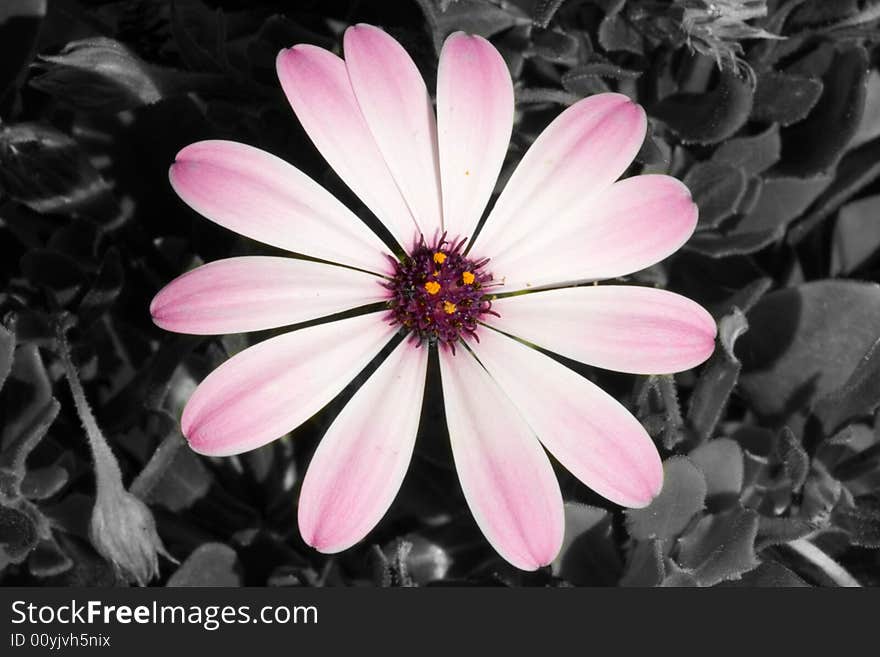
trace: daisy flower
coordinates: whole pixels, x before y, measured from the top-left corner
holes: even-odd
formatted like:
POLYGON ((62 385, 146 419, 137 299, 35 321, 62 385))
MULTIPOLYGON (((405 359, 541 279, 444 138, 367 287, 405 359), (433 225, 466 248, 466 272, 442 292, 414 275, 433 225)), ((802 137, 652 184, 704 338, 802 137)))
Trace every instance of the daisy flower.
POLYGON ((505 158, 514 120, 513 84, 503 58, 486 39, 457 32, 446 39, 439 60, 435 110, 421 75, 402 46, 381 29, 360 24, 344 32, 344 59, 312 45, 298 45, 278 54, 277 75, 297 117, 323 158, 382 223, 396 245, 391 249, 351 211, 298 169, 268 153, 240 143, 207 140, 183 148, 170 170, 170 183, 185 203, 208 219, 254 240, 313 258, 237 257, 206 264, 177 278, 157 294, 150 307, 155 324, 167 330, 195 334, 220 334, 277 328, 361 308, 363 313, 286 332, 236 354, 202 381, 183 410, 181 428, 193 450, 214 457, 253 450, 294 430, 332 400, 395 338, 398 343, 333 421, 312 457, 299 494, 298 525, 305 542, 326 554, 344 550, 365 537, 392 504, 413 455, 430 351, 437 351, 451 448, 464 496, 480 529, 499 554, 520 569, 532 570, 551 562, 561 547, 564 525, 562 496, 546 450, 583 483, 613 502, 628 507, 646 506, 662 487, 662 468, 657 449, 640 423, 615 399, 537 347, 589 365, 625 373, 672 373, 697 366, 712 353, 717 326, 702 306, 669 291, 626 285, 577 285, 627 274, 654 264, 677 250, 694 231, 698 212, 685 185, 669 176, 642 175, 615 182, 631 163, 646 135, 645 111, 622 94, 598 94, 564 110, 527 150, 482 226, 480 222, 505 158))

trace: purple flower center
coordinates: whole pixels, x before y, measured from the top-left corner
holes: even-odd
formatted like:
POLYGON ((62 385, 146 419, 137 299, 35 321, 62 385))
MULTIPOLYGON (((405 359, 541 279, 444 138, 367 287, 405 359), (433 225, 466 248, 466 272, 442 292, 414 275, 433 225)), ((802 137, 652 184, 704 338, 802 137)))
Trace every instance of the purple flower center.
POLYGON ((385 285, 391 292, 388 304, 392 322, 398 324, 402 331, 410 333, 416 341, 450 347, 454 353, 456 341, 469 334, 475 338, 481 316, 488 313, 498 316, 491 308, 491 302, 487 294, 492 285, 492 274, 484 270, 489 259, 472 260, 462 254, 463 239, 453 243, 443 237, 433 246, 427 245, 422 238, 402 261, 394 261, 395 273, 385 285))

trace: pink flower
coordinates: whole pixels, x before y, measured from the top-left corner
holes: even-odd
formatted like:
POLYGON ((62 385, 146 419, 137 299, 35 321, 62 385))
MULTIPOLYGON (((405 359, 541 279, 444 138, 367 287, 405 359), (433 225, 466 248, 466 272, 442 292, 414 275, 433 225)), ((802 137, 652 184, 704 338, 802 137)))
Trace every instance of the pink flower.
POLYGON ((366 536, 392 504, 411 459, 420 417, 430 346, 436 344, 452 451, 465 498, 486 538, 506 560, 527 571, 548 564, 560 549, 564 525, 561 493, 543 446, 581 481, 613 502, 634 508, 647 505, 663 485, 659 454, 643 427, 619 402, 533 345, 590 365, 628 373, 669 373, 697 366, 713 352, 716 327, 710 315, 696 303, 667 291, 635 286, 574 284, 621 276, 656 263, 677 250, 693 232, 698 212, 685 185, 668 176, 646 174, 617 182, 645 139, 644 110, 620 94, 601 94, 580 101, 559 115, 527 151, 479 232, 477 226, 500 172, 515 118, 511 77, 499 53, 485 39, 456 32, 445 41, 439 62, 436 117, 424 81, 404 49, 380 28, 358 24, 344 33, 345 60, 312 45, 299 45, 278 54, 277 73, 294 111, 320 153, 408 253, 400 259, 348 209, 302 172, 268 153, 235 142, 205 141, 183 148, 170 170, 171 185, 187 204, 212 221, 258 241, 328 262, 275 257, 238 257, 207 264, 175 279, 150 304, 155 323, 168 330, 203 335, 275 328, 381 302, 380 309, 299 329, 267 340, 234 356, 202 381, 183 412, 181 427, 194 451, 217 457, 255 449, 294 430, 335 397, 399 333, 407 334, 338 415, 318 447, 305 476, 299 501, 299 527, 305 541, 324 553, 342 551, 366 536))

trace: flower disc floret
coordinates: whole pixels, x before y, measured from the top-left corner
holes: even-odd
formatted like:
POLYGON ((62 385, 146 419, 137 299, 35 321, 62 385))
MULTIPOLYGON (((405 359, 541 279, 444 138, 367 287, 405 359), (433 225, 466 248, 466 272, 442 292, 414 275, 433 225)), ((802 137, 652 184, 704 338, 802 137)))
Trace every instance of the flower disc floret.
POLYGON ((476 335, 482 316, 488 313, 498 316, 491 309, 491 301, 488 294, 494 280, 486 268, 489 259, 471 260, 462 253, 464 239, 452 243, 442 238, 431 246, 421 239, 406 257, 394 262, 395 272, 386 285, 390 292, 388 304, 391 314, 391 321, 418 341, 453 348, 459 338, 476 335))

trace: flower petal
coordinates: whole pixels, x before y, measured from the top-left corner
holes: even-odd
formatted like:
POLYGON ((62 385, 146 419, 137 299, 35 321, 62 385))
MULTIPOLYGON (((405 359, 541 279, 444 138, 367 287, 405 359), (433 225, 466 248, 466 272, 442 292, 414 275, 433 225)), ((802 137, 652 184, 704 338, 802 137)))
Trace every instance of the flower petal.
POLYGON ((582 217, 588 214, 592 197, 609 186, 625 171, 639 150, 646 132, 645 110, 621 94, 603 93, 582 100, 565 110, 542 132, 523 157, 498 199, 483 228, 475 240, 475 247, 481 255, 493 257, 533 238, 539 229, 544 230, 568 216, 582 217))
POLYGON ((454 357, 447 349, 439 351, 445 410, 454 460, 465 498, 480 529, 498 553, 518 568, 531 571, 550 563, 559 551, 562 542, 564 523, 562 500, 557 480, 547 457, 533 433, 506 396, 483 368, 466 349, 460 349, 454 357))
POLYGON ((227 456, 255 449, 295 429, 334 398, 369 362, 391 338, 396 330, 385 322, 380 312, 296 330, 267 340, 237 354, 208 375, 193 393, 182 414, 181 427, 193 450, 209 456, 227 456))
POLYGON ((379 238, 356 216, 312 179, 279 158, 259 149, 235 142, 212 140, 191 144, 179 152, 169 174, 172 186, 184 202, 208 219, 247 237, 287 250, 380 273, 387 272, 386 248, 379 238))
POLYGON ((627 507, 642 507, 647 505, 662 487, 663 473, 661 461, 657 449, 642 425, 616 400, 582 376, 538 351, 495 331, 485 330, 480 333, 480 341, 470 343, 474 352, 492 377, 507 395, 551 454, 582 482, 609 500, 627 507))
POLYGON ((443 200, 444 228, 452 238, 472 236, 495 185, 507 151, 513 125, 514 105, 512 81, 506 64, 496 49, 484 38, 457 32, 447 38, 440 54, 437 87, 437 116, 440 165, 443 200))
POLYGON ((663 175, 641 175, 619 181, 597 196, 586 215, 562 219, 558 222, 548 222, 546 229, 537 232, 532 238, 494 256, 491 264, 493 273, 505 282, 498 291, 510 291, 575 281, 600 280, 617 277, 643 269, 664 259, 679 249, 693 233, 697 220, 698 211, 686 186, 674 178, 663 175))
POLYGON ((716 324, 710 314, 698 304, 680 295, 663 290, 634 286, 601 285, 542 291, 499 299, 493 302, 493 309, 500 314, 500 318, 489 317, 488 323, 508 333, 572 359, 614 371, 647 374, 679 372, 704 362, 714 350, 716 324))
POLYGON ((183 274, 164 287, 154 298, 150 306, 153 321, 163 329, 183 333, 205 335, 243 332, 270 329, 322 317, 381 300, 387 296, 377 277, 357 270, 317 262, 282 257, 246 256, 225 259, 207 264, 183 274))
POLYGON ((300 122, 320 153, 345 183, 384 224, 401 245, 407 248, 416 240, 417 226, 370 132, 353 92, 345 64, 340 57, 322 48, 305 43, 280 52, 276 61, 277 72, 284 91, 300 122))
POLYGON ((402 483, 411 458, 418 428, 426 377, 428 349, 404 340, 387 358, 341 411, 322 439, 308 467, 300 493, 298 519, 300 531, 306 543, 325 553, 339 552, 359 541, 377 524, 390 506, 402 483))
POLYGON ((360 108, 381 153, 413 215, 427 238, 433 238, 435 232, 442 227, 441 201, 435 114, 424 81, 413 61, 400 44, 384 31, 370 25, 358 24, 347 29, 344 35, 344 55, 349 77, 360 108))

